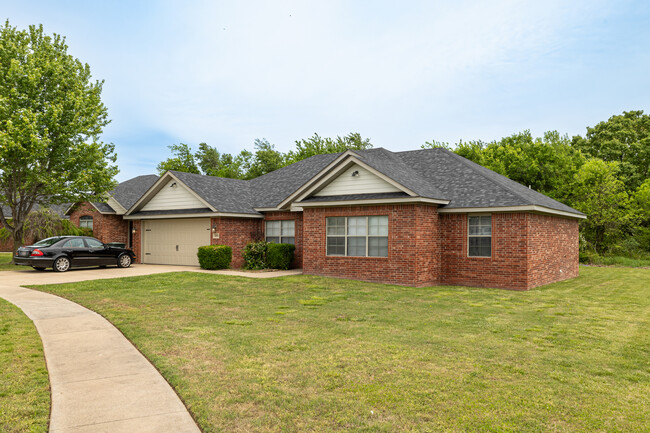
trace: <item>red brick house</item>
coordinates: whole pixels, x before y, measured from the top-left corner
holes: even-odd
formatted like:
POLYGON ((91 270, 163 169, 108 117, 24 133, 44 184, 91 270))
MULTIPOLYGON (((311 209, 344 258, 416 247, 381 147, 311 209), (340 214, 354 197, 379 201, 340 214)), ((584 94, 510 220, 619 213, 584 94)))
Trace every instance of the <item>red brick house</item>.
POLYGON ((505 288, 522 290, 578 276, 578 221, 586 217, 581 213, 444 149, 429 149, 396 153, 381 148, 315 156, 249 181, 168 171, 161 176, 141 176, 120 184, 106 203, 84 203, 69 209, 68 214, 75 224, 92 225, 95 235, 104 242, 124 242, 133 249, 141 263, 197 265, 196 247, 210 243, 230 245, 233 249, 233 268, 242 266, 241 251, 249 240, 265 238, 269 241, 294 243, 296 247, 295 267, 302 267, 304 273, 416 286, 447 284, 505 288))

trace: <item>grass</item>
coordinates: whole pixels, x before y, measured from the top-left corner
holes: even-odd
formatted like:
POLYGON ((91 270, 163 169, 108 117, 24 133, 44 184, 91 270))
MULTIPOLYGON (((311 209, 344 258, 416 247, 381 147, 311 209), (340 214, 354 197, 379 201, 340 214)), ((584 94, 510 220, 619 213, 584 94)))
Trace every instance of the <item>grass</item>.
POLYGON ((50 396, 48 375, 44 358, 41 340, 31 320, 24 315, 20 309, 0 298, 0 431, 4 433, 28 432, 33 433, 47 432, 50 406, 50 396))
POLYGON ((19 270, 25 267, 19 267, 11 263, 12 257, 12 253, 0 253, 0 271, 15 270, 19 270))
POLYGON ((650 267, 650 259, 639 258, 635 258, 620 256, 595 256, 591 261, 592 264, 597 265, 608 266, 631 267, 650 267))
POLYGON ((182 397, 204 432, 306 432, 310 431, 391 432, 618 432, 647 431, 650 414, 650 269, 581 268, 581 277, 527 292, 451 287, 412 288, 306 276, 260 280, 193 273, 181 273, 36 287, 85 305, 110 319, 154 364, 182 397))

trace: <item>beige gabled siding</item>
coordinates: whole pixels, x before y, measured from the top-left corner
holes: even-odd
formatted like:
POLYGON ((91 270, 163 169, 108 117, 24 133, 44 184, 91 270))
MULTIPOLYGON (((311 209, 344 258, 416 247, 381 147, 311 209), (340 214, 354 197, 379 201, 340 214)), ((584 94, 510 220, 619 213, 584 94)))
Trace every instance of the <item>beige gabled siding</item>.
POLYGON ((145 205, 141 209, 142 211, 163 210, 186 209, 206 208, 206 205, 179 183, 174 180, 171 180, 145 205))
POLYGON ((353 166, 344 171, 337 177, 322 189, 314 195, 319 196, 326 196, 356 194, 377 193, 401 192, 401 190, 372 173, 358 165, 354 164, 353 166), (351 176, 354 171, 358 171, 358 176, 351 176))

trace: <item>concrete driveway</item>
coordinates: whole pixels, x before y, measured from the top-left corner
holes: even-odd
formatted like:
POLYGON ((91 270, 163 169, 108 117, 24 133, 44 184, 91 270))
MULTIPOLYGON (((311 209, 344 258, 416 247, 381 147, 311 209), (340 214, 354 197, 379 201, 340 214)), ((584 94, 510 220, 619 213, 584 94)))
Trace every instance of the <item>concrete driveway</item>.
POLYGON ((33 270, 0 272, 0 296, 20 307, 35 324, 42 339, 52 392, 52 404, 50 420, 50 433, 128 432, 201 432, 176 393, 149 362, 115 327, 99 315, 79 305, 56 296, 20 287, 24 285, 72 282, 153 274, 167 272, 194 270, 199 269, 175 266, 135 265, 126 269, 115 268, 74 270, 65 273, 39 272, 33 270))

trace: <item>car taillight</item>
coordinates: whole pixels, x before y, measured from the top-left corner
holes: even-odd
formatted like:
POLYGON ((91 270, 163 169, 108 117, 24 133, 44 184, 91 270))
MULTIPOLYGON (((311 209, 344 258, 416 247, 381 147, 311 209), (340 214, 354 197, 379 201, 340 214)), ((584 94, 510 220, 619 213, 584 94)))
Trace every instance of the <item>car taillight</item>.
POLYGON ((43 256, 44 254, 43 252, 38 249, 36 249, 31 252, 31 256, 43 256))

